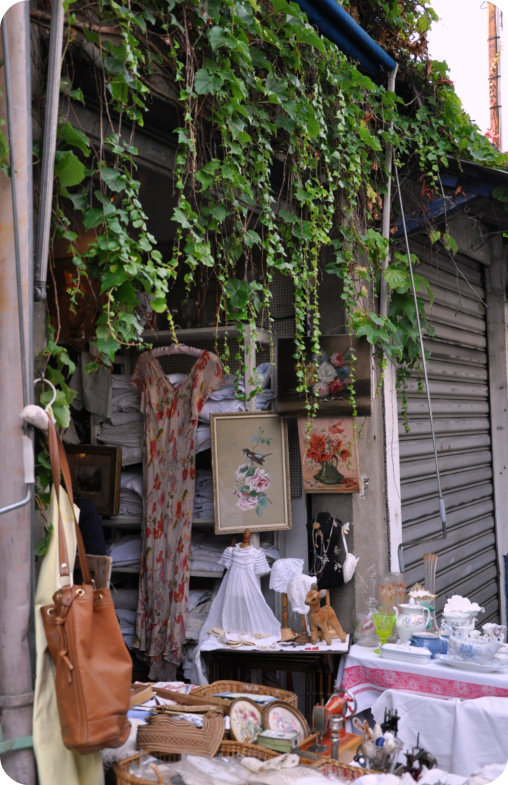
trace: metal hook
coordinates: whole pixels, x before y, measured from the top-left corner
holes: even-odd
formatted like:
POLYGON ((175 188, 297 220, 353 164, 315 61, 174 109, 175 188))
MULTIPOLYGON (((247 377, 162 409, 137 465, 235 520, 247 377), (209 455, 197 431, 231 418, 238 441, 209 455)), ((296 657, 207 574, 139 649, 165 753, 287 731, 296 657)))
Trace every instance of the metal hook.
POLYGON ((34 380, 34 386, 38 383, 46 383, 52 388, 53 392, 53 397, 49 403, 48 406, 52 405, 56 399, 57 395, 57 391, 54 385, 49 380, 45 378, 44 374, 42 373, 40 378, 34 380))

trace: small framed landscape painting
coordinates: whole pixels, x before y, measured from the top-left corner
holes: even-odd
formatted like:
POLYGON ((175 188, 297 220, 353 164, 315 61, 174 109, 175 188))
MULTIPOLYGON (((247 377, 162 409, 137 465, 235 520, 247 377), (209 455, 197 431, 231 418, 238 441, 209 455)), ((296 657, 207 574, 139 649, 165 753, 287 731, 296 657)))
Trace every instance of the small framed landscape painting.
POLYGON ((279 338, 277 346, 277 410, 280 417, 307 417, 306 402, 317 403, 319 416, 348 416, 354 414, 349 398, 353 376, 357 412, 359 416, 371 416, 371 347, 364 337, 357 339, 347 335, 326 335, 319 338, 320 353, 313 352, 311 338, 304 338, 306 353, 302 366, 304 381, 304 389, 299 391, 298 362, 295 357, 296 345, 293 338, 279 338))
POLYGON ((352 417, 324 418, 319 417, 312 420, 299 419, 298 424, 304 493, 349 493, 360 492, 360 478, 356 438, 352 417))
POLYGON ((210 415, 215 519, 215 533, 241 532, 248 528, 253 532, 286 529, 291 528, 291 514, 287 433, 287 423, 278 417, 276 413, 254 412, 239 412, 235 413, 219 413, 210 415))

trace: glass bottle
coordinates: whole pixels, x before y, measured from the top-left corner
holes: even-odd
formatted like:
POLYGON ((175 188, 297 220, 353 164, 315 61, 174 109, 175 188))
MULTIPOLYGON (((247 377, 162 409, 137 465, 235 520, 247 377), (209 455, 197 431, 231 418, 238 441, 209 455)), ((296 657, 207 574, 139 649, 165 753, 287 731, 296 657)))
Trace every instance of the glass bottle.
POLYGON ((373 575, 366 578, 366 593, 360 610, 357 615, 354 634, 354 641, 360 645, 375 648, 379 645, 379 642, 373 617, 377 607, 376 589, 377 587, 377 576, 373 575))

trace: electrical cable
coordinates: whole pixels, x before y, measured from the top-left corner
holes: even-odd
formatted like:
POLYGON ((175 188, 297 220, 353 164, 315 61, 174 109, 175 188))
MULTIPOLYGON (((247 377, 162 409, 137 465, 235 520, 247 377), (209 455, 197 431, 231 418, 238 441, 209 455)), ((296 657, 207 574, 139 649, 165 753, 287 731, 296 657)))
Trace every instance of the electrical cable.
POLYGON ((435 433, 427 369, 421 324, 412 263, 406 224, 404 209, 397 165, 395 161, 395 174, 399 198, 401 213, 401 217, 403 228, 415 307, 422 361, 422 365, 429 411, 429 416, 435 461, 439 500, 439 508, 442 525, 442 537, 434 537, 420 538, 402 543, 398 547, 398 555, 400 571, 405 572, 404 568, 403 547, 409 547, 438 539, 446 539, 447 535, 445 502, 442 492, 435 433))

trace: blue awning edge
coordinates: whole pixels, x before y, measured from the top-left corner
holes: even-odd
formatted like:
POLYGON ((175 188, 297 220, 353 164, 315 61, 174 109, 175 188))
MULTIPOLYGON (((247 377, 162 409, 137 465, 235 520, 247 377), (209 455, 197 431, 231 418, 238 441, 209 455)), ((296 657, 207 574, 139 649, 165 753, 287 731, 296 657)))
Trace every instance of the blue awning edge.
POLYGON ((339 4, 336 0, 295 0, 302 11, 307 15, 309 22, 317 27, 320 33, 338 46, 347 56, 359 61, 363 68, 372 75, 379 76, 385 71, 392 71, 396 66, 395 60, 386 53, 339 4))

